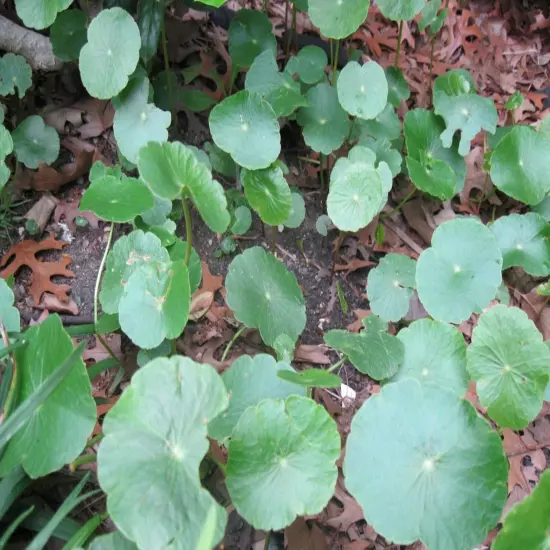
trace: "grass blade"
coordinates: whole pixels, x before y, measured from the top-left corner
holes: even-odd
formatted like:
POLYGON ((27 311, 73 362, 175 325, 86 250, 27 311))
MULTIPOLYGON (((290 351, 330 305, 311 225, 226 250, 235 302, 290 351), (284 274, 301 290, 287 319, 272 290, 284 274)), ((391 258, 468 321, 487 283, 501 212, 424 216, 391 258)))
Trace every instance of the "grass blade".
POLYGON ((31 506, 17 517, 9 526, 3 534, 0 540, 0 550, 4 549, 8 541, 11 536, 25 519, 33 512, 35 506, 31 506))
POLYGON ((3 517, 15 500, 29 484, 31 480, 26 474, 21 466, 18 466, 11 471, 8 475, 1 480, 0 485, 0 519, 3 517))

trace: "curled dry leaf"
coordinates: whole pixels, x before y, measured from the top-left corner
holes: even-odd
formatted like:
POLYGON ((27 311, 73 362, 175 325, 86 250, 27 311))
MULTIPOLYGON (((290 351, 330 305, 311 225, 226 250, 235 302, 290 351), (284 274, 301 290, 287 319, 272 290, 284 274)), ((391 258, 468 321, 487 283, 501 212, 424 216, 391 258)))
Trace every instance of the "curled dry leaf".
POLYGON ((348 494, 345 488, 343 478, 339 477, 336 487, 334 496, 342 505, 341 513, 334 517, 330 518, 326 521, 326 524, 340 531, 346 532, 350 527, 351 525, 365 518, 363 512, 357 501, 348 494))
POLYGON ((329 547, 327 541, 323 532, 315 522, 313 522, 310 528, 304 518, 298 517, 292 524, 285 529, 285 538, 287 542, 288 548, 304 550, 328 550, 329 547))
MULTIPOLYGON (((82 357, 85 362, 98 362, 111 357, 109 353, 97 338, 94 347, 84 350, 82 357)), ((118 334, 111 334, 111 335, 104 337, 108 345, 114 353, 116 357, 120 358, 122 356, 121 345, 121 336, 118 334)))
POLYGON ((330 359, 326 354, 329 348, 323 345, 309 345, 301 344, 296 348, 294 360, 298 362, 302 362, 325 365, 332 363, 330 359))
POLYGON ((64 284, 56 284, 50 279, 54 276, 62 276, 74 279, 75 274, 67 268, 72 259, 69 255, 63 254, 59 261, 42 261, 35 256, 40 252, 51 250, 62 250, 67 243, 55 240, 52 235, 46 239, 39 242, 31 240, 24 240, 12 247, 3 257, 0 261, 0 275, 4 279, 17 272, 21 267, 26 266, 31 270, 31 284, 28 292, 37 306, 44 292, 49 292, 62 302, 69 302, 70 285, 64 284))
POLYGON ((191 300, 190 307, 189 320, 196 321, 202 317, 207 314, 214 300, 214 292, 206 290, 208 291, 200 291, 196 293, 191 300))
POLYGON ((79 202, 73 201, 61 200, 57 205, 54 212, 54 219, 58 224, 62 219, 72 233, 76 231, 75 218, 80 217, 85 218, 93 229, 97 229, 98 227, 99 218, 91 211, 79 211, 79 202))
POLYGON ((54 295, 50 293, 46 292, 42 296, 41 302, 38 308, 51 312, 65 313, 73 315, 78 315, 79 311, 78 306, 74 300, 70 299, 67 303, 62 302, 54 295))

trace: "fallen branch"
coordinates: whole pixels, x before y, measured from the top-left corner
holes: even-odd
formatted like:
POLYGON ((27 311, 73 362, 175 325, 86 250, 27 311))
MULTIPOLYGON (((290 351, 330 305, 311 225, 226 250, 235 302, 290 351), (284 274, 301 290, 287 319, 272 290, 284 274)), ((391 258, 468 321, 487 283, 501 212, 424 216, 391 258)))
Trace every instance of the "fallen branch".
POLYGON ((34 70, 51 71, 59 70, 63 66, 63 61, 55 56, 49 38, 33 31, 22 27, 5 17, 0 15, 0 49, 17 54, 22 55, 34 70))

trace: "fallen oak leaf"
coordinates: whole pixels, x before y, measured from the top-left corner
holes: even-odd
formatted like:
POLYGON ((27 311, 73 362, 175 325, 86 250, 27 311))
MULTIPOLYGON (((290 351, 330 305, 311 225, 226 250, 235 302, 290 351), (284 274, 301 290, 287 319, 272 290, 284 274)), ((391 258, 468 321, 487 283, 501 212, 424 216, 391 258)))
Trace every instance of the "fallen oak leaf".
POLYGON ((324 533, 314 521, 310 528, 304 518, 298 516, 292 524, 285 529, 285 538, 290 549, 301 550, 328 550, 327 542, 324 533))
POLYGON ((24 265, 32 271, 29 293, 36 305, 40 304, 40 300, 44 292, 49 292, 53 294, 62 302, 69 302, 70 285, 64 284, 55 284, 51 279, 55 275, 74 278, 75 274, 67 268, 72 259, 69 255, 63 254, 59 261, 48 262, 39 260, 36 256, 39 252, 50 250, 62 250, 68 243, 56 240, 55 237, 51 236, 39 242, 32 240, 24 240, 12 247, 3 257, 0 261, 0 276, 5 279, 14 274, 24 265))
POLYGON ((214 294, 223 287, 223 276, 216 276, 211 273, 208 264, 203 261, 201 262, 202 268, 202 285, 200 289, 202 291, 210 291, 214 294))
POLYGON ((345 533, 350 527, 350 526, 364 518, 363 510, 354 498, 349 495, 344 487, 344 483, 342 477, 339 477, 333 498, 336 498, 342 505, 342 510, 340 514, 327 520, 325 524, 345 533))

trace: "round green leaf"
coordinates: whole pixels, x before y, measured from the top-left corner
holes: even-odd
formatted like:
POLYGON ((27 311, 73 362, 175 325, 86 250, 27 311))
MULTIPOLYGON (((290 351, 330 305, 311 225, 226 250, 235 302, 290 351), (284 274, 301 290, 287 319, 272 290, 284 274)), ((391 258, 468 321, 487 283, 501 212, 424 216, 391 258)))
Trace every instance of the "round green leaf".
POLYGON ((351 362, 361 373, 366 374, 375 380, 382 380, 393 376, 403 362, 404 352, 404 345, 394 336, 385 333, 387 326, 377 327, 368 328, 358 333, 353 333, 343 330, 331 330, 324 335, 324 340, 326 344, 346 354, 351 362))
POLYGON ((228 178, 235 178, 236 174, 236 167, 235 163, 230 155, 221 149, 215 144, 207 141, 203 146, 209 157, 213 170, 228 178))
POLYGON ((342 39, 346 38, 356 31, 366 19, 370 3, 370 0, 308 0, 308 12, 313 24, 319 28, 324 36, 335 39, 342 39))
POLYGON ((458 152, 464 157, 469 153, 471 140, 483 129, 490 133, 495 133, 498 117, 497 111, 492 99, 483 97, 476 94, 472 79, 467 71, 460 69, 450 71, 441 76, 437 77, 434 83, 433 96, 434 110, 436 114, 442 116, 445 121, 446 128, 440 137, 444 147, 451 147, 454 135, 457 130, 461 130, 458 152))
POLYGON ((141 348, 151 349, 160 345, 164 339, 174 339, 181 335, 188 321, 191 296, 190 291, 189 272, 183 260, 167 263, 151 262, 136 269, 129 278, 119 305, 119 316, 121 328, 132 341, 141 348))
POLYGON ((379 139, 368 136, 362 138, 358 145, 370 149, 376 156, 375 166, 379 166, 381 162, 385 162, 390 169, 392 178, 394 178, 401 172, 402 158, 401 154, 389 140, 383 138, 379 139))
POLYGON ((87 16, 84 11, 76 9, 72 9, 60 13, 53 24, 50 31, 50 38, 52 45, 54 55, 65 61, 74 61, 78 60, 82 47, 87 43, 87 16))
POLYGON ((121 92, 127 85, 129 77, 135 70, 138 62, 141 43, 139 28, 129 13, 121 8, 117 7, 101 11, 98 16, 93 19, 88 29, 88 41, 80 51, 79 64, 82 81, 88 92, 94 97, 101 99, 109 99, 121 92))
POLYGON ((252 224, 252 216, 249 208, 245 206, 240 206, 235 209, 234 214, 234 221, 230 229, 231 232, 236 235, 242 235, 246 233, 250 228, 252 224))
POLYGON ((11 53, 7 53, 0 60, 0 96, 15 94, 16 87, 17 89, 19 98, 23 98, 26 91, 32 86, 32 70, 26 61, 24 57, 11 53))
POLYGON ((410 89, 402 71, 396 67, 387 67, 385 70, 385 74, 388 85, 388 102, 396 108, 400 106, 401 102, 409 99, 410 95, 410 89))
POLYGON ((347 167, 330 186, 327 202, 328 215, 336 226, 343 231, 357 231, 370 223, 377 213, 383 196, 381 180, 379 175, 375 168, 362 163, 356 163, 347 167))
POLYGON ((141 148, 145 146, 150 142, 166 142, 168 138, 168 130, 171 120, 171 113, 163 111, 148 103, 149 89, 149 80, 145 77, 130 78, 128 85, 118 97, 115 105, 116 109, 113 126, 115 136, 120 151, 131 163, 138 164, 138 154, 141 148))
POLYGON ((194 363, 191 359, 176 356, 169 359, 160 358, 151 362, 133 375, 130 385, 107 415, 103 424, 104 438, 98 452, 98 479, 107 496, 107 506, 113 520, 123 534, 140 548, 159 550, 167 548, 196 548, 209 514, 215 513, 215 543, 222 538, 226 520, 226 512, 200 484, 199 466, 208 449, 206 434, 207 424, 227 407, 227 395, 223 382, 210 365, 194 363))
MULTIPOLYGON (((11 174, 9 169, 5 163, 5 159, 13 150, 13 141, 10 132, 0 123, 0 188, 4 186, 9 180, 11 174)), ((2 110, 0 107, 0 111, 2 110)))
POLYGON ((319 514, 333 494, 337 476, 336 461, 340 454, 340 438, 335 423, 323 407, 306 397, 291 396, 286 401, 269 399, 247 409, 243 414, 233 432, 229 447, 226 484, 233 503, 241 516, 257 529, 278 530, 288 526, 297 516, 319 514))
MULTIPOLYGON (((188 269, 191 295, 197 290, 202 279, 202 269, 200 257, 194 248, 192 248, 188 269)), ((175 262, 179 260, 185 260, 187 249, 187 242, 177 238, 167 249, 171 261, 175 262)))
POLYGON ((422 385, 434 384, 452 391, 460 397, 464 396, 468 388, 469 378, 466 368, 466 344, 462 335, 455 327, 442 322, 429 319, 421 319, 413 322, 408 328, 402 329, 397 336, 404 345, 404 358, 403 363, 398 372, 389 382, 395 382, 403 379, 414 378, 422 385))
POLYGON ((367 280, 367 291, 370 307, 373 313, 379 316, 386 321, 396 322, 406 316, 416 283, 415 282, 416 262, 407 256, 400 254, 389 254, 380 260, 378 266, 369 272, 367 280))
POLYGON ((285 399, 292 395, 306 395, 305 389, 283 380, 278 375, 279 371, 295 373, 291 366, 284 362, 276 362, 272 356, 265 354, 260 354, 253 357, 246 355, 240 357, 223 373, 222 378, 226 386, 229 398, 229 407, 222 413, 209 423, 208 430, 209 436, 220 441, 230 437, 240 418, 247 408, 256 405, 265 399, 285 399))
POLYGON ((237 163, 245 168, 252 170, 267 168, 278 158, 281 148, 281 142, 279 126, 275 112, 269 104, 258 95, 245 90, 226 98, 211 111, 209 122, 212 137, 217 146, 229 154, 237 163))
POLYGON ((521 309, 498 305, 483 313, 473 331, 471 344, 467 353, 467 367, 471 377, 476 383, 477 392, 481 404, 488 408, 487 413, 497 424, 517 430, 522 429, 537 416, 541 409, 544 393, 549 378, 550 350, 543 342, 542 335, 533 323, 521 309))
POLYGON ((245 87, 249 92, 258 94, 269 103, 278 117, 290 116, 297 108, 307 105, 307 101, 301 92, 300 84, 293 80, 291 76, 285 73, 280 73, 274 53, 270 50, 266 50, 257 56, 252 65, 247 73, 245 87))
POLYGON ((251 207, 258 212, 262 220, 266 223, 272 225, 277 225, 282 223, 286 220, 290 213, 292 205, 292 194, 283 174, 282 170, 278 165, 274 165, 266 169, 260 170, 242 170, 242 179, 245 195, 251 207))
POLYGON ((309 106, 300 109, 297 114, 297 121, 303 128, 303 134, 306 144, 315 151, 327 155, 341 146, 349 134, 349 119, 347 114, 341 106, 338 100, 338 94, 335 88, 330 86, 326 83, 320 83, 308 91, 306 96, 309 106))
POLYGON ((421 11, 427 0, 377 0, 377 4, 384 17, 396 21, 407 21, 411 20, 421 11))
POLYGON ((306 318, 304 297, 293 273, 287 270, 283 263, 260 247, 253 247, 238 255, 230 264, 225 284, 227 292, 227 304, 233 311, 236 319, 251 328, 258 328, 264 342, 271 346, 280 334, 286 334, 295 342, 305 328, 306 318))
MULTIPOLYGON (((154 226, 163 225, 168 220, 168 216, 172 210, 172 201, 154 195, 154 204, 151 209, 141 214, 142 219, 148 226, 154 226)), ((92 176, 90 173, 90 180, 92 180, 92 176)))
POLYGON ((366 519, 376 532, 397 544, 410 544, 419 539, 431 550, 468 550, 480 544, 499 519, 507 497, 508 466, 499 436, 476 412, 472 405, 448 390, 432 385, 421 386, 416 380, 409 379, 386 385, 379 394, 369 398, 354 417, 347 442, 344 472, 347 488, 360 504, 366 519))
POLYGON ((401 134, 401 123, 392 105, 388 103, 382 112, 373 119, 369 120, 356 119, 355 124, 356 131, 359 131, 359 136, 362 140, 368 137, 374 138, 377 140, 381 140, 385 139, 391 141, 399 138, 401 134))
POLYGON ((300 50, 295 58, 297 63, 296 66, 296 72, 301 82, 308 85, 316 84, 326 78, 325 68, 328 66, 328 58, 326 52, 321 48, 317 46, 306 46, 300 50))
MULTIPOLYGON (((0 278, 0 322, 5 328, 8 333, 10 332, 19 333, 21 329, 19 310, 14 305, 14 296, 13 292, 5 280, 0 278)), ((2 339, 0 342, 0 349, 2 349, 5 345, 2 339)))
POLYGON ((93 180, 83 196, 79 207, 80 211, 91 211, 104 220, 121 223, 131 221, 137 216, 151 209, 154 205, 153 196, 151 192, 140 180, 124 176, 120 179, 113 176, 107 176, 97 180, 93 180))
POLYGON ((499 218, 495 223, 491 225, 491 229, 495 235, 503 256, 503 270, 513 266, 523 267, 527 273, 536 276, 545 276, 550 274, 550 226, 543 217, 535 213, 528 213, 523 215, 513 214, 499 218))
POLYGON ((547 548, 550 542, 549 534, 550 524, 550 472, 547 471, 542 475, 538 484, 532 493, 521 502, 515 505, 506 517, 501 530, 491 546, 492 550, 513 550, 524 549, 543 550, 547 548))
MULTIPOLYGON (((75 459, 81 453, 96 422, 96 408, 89 378, 83 360, 78 360, 68 374, 41 406, 37 408, 29 421, 11 438, 0 461, 0 476, 4 476, 20 463, 31 478, 38 478, 58 470, 75 459)), ((56 315, 50 315, 42 324, 28 329, 25 334, 29 342, 25 347, 19 348, 14 352, 15 360, 18 368, 19 402, 24 403, 41 385, 70 355, 74 350, 72 340, 63 328, 60 318, 56 315)))
POLYGON ((54 128, 45 124, 41 116, 34 115, 25 119, 12 133, 13 145, 15 153, 19 161, 26 165, 29 168, 36 169, 40 163, 49 164, 53 163, 58 157, 60 148, 60 143, 59 136, 54 128))
POLYGON ((409 175, 416 187, 429 194, 443 200, 450 199, 463 188, 466 176, 466 163, 463 157, 457 151, 456 140, 451 148, 444 148, 439 135, 444 131, 444 122, 432 112, 424 109, 415 109, 408 112, 405 118, 404 129, 408 155, 407 164, 409 175))
POLYGON ((292 205, 288 216, 283 223, 284 226, 291 229, 296 229, 301 225, 305 218, 306 213, 305 204, 303 197, 299 192, 292 192, 291 197, 292 205))
POLYGON ((138 162, 140 176, 150 187, 155 194, 166 199, 174 199, 180 197, 184 193, 192 198, 202 218, 212 231, 222 233, 227 229, 230 219, 223 187, 216 181, 212 179, 211 173, 203 163, 199 162, 191 149, 178 142, 164 143, 151 142, 140 150, 138 162))
POLYGON ((166 263, 170 261, 168 253, 161 245, 161 241, 155 235, 138 230, 118 239, 107 257, 106 268, 99 297, 104 313, 113 314, 118 312, 119 303, 130 277, 138 268, 151 262, 161 262, 166 263))
MULTIPOLYGON (((536 205, 532 207, 532 211, 540 215, 548 222, 550 222, 550 195, 547 195, 541 202, 536 205)), ((0 139, 1 142, 1 136, 0 139)), ((0 148, 1 151, 1 145, 0 148)))
POLYGON ((420 256, 417 263, 416 278, 417 288, 420 300, 430 315, 438 320, 457 324, 468 319, 473 312, 481 312, 496 295, 502 280, 502 256, 495 237, 491 231, 475 218, 458 218, 439 225, 432 238, 432 247, 425 250, 420 256))
POLYGON ((323 214, 323 215, 319 216, 316 221, 316 229, 318 233, 325 237, 328 235, 328 231, 332 223, 331 218, 330 220, 329 216, 323 214))
POLYGON ((284 370, 281 370, 277 372, 278 377, 282 379, 297 385, 309 388, 317 387, 322 388, 340 388, 342 381, 339 376, 321 369, 309 368, 299 372, 292 372, 284 370))
POLYGON ((231 21, 228 32, 229 42, 229 52, 232 59, 233 63, 242 68, 247 68, 251 66, 255 58, 265 50, 270 50, 275 56, 277 48, 276 41, 273 31, 272 24, 264 12, 244 9, 237 12, 231 21))
POLYGON ((68 8, 73 0, 16 0, 15 4, 18 15, 26 26, 41 30, 50 26, 55 20, 58 13, 68 8))
POLYGON ((382 112, 388 101, 388 85, 384 70, 378 63, 371 61, 361 65, 354 61, 348 62, 340 74, 337 83, 338 97, 341 105, 350 115, 365 119, 372 119, 382 112))
POLYGON ((491 169, 490 174, 493 182, 501 191, 514 198, 527 204, 534 205, 540 203, 550 190, 550 180, 545 160, 550 157, 550 139, 545 138, 528 126, 516 126, 500 140, 491 157, 491 169))
POLYGON ((119 531, 105 535, 95 537, 89 547, 89 550, 138 550, 138 548, 135 544, 124 537, 119 531))

